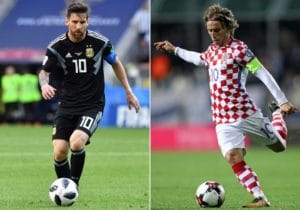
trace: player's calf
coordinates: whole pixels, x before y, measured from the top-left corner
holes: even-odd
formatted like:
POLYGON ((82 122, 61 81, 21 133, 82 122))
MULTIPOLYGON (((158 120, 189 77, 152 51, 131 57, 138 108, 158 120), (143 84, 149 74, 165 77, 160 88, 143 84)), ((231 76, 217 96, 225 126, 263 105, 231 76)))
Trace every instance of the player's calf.
MULTIPOLYGON (((272 113, 273 119, 271 123, 272 124, 274 133, 279 142, 282 146, 282 151, 285 150, 287 142, 288 134, 286 123, 278 105, 274 102, 272 102, 269 106, 270 110, 272 113)), ((279 147, 281 146, 277 146, 275 147, 279 147)))

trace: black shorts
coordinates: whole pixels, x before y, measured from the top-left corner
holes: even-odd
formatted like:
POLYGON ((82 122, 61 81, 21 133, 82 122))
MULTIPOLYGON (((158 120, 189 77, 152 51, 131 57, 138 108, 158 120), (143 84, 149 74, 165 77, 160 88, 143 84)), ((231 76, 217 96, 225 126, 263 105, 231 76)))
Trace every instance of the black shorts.
POLYGON ((95 131, 102 117, 102 111, 91 111, 81 115, 77 115, 65 114, 61 112, 57 112, 54 119, 53 131, 52 135, 52 139, 63 139, 67 141, 69 141, 70 137, 74 130, 78 129, 83 131, 90 137, 95 131))

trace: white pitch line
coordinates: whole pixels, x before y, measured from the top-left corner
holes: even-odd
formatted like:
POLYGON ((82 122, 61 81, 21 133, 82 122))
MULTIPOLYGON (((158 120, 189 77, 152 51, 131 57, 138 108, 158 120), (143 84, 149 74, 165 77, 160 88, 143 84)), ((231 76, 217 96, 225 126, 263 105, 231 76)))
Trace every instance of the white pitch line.
MULTIPOLYGON (((149 156, 149 153, 147 152, 103 152, 91 153, 87 152, 87 156, 102 156, 119 157, 123 157, 140 156, 149 156)), ((26 152, 22 153, 6 152, 2 152, 1 154, 0 152, 0 157, 27 157, 36 156, 34 157, 41 156, 51 156, 52 158, 52 153, 42 153, 26 152)))

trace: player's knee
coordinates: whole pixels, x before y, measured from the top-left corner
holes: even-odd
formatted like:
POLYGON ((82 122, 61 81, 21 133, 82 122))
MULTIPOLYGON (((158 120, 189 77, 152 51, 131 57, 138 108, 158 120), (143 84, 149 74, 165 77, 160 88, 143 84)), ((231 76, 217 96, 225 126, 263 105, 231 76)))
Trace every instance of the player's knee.
POLYGON ((225 158, 227 162, 231 165, 233 165, 240 162, 244 160, 244 156, 245 152, 244 153, 243 149, 233 149, 231 150, 230 150, 226 153, 225 158))
POLYGON ((67 158, 69 147, 69 143, 67 141, 61 140, 53 140, 53 147, 54 159, 58 161, 61 161, 67 158))
POLYGON ((68 152, 68 150, 61 148, 54 148, 54 159, 57 161, 61 161, 67 158, 68 152))
POLYGON ((281 145, 279 146, 272 151, 279 153, 277 152, 281 152, 285 151, 286 148, 283 146, 281 145))
POLYGON ((81 135, 76 135, 78 136, 73 136, 75 137, 71 139, 70 142, 70 146, 71 150, 76 151, 82 150, 85 147, 86 139, 85 137, 81 135))
POLYGON ((279 142, 276 143, 272 145, 268 145, 268 149, 269 148, 273 151, 277 153, 285 151, 286 148, 279 142))
POLYGON ((84 148, 85 144, 82 140, 74 140, 70 142, 70 146, 71 150, 76 151, 82 150, 84 148))
POLYGON ((71 150, 78 151, 83 149, 84 148, 87 141, 89 137, 88 136, 88 135, 80 131, 78 132, 74 132, 70 138, 70 146, 71 150))

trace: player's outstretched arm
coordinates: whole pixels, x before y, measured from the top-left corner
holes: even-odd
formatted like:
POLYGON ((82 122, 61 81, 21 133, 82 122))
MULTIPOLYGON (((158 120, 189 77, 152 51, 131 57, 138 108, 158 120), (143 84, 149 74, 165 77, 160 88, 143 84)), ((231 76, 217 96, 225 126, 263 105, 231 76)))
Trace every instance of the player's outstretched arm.
POLYGON ((118 58, 117 57, 116 61, 112 66, 117 77, 121 83, 125 90, 126 94, 127 102, 129 110, 133 106, 136 112, 137 113, 138 113, 140 109, 140 105, 138 100, 137 98, 132 91, 127 78, 125 70, 122 64, 118 58))
POLYGON ((50 73, 46 72, 45 70, 41 70, 39 74, 39 82, 41 87, 42 93, 43 98, 47 100, 49 100, 55 96, 56 89, 50 85, 49 84, 49 77, 50 73))
POLYGON ((206 66, 206 62, 200 58, 200 53, 183 49, 179 47, 176 47, 168 41, 164 40, 166 41, 155 42, 154 45, 156 49, 157 50, 161 52, 166 52, 175 54, 177 56, 183 60, 187 62, 192 63, 195 65, 200 66, 198 65, 205 66, 206 66))
POLYGON ((285 115, 289 115, 294 113, 298 110, 297 109, 293 104, 289 102, 276 81, 269 71, 263 66, 257 58, 253 58, 246 66, 252 73, 264 83, 271 93, 279 105, 282 114, 285 115))

